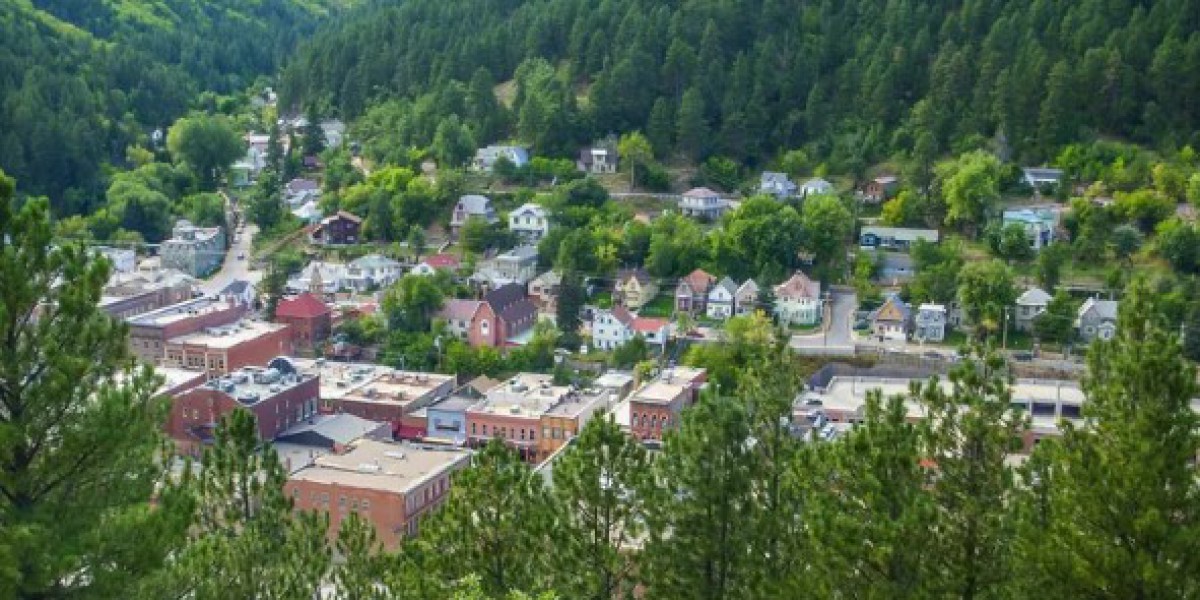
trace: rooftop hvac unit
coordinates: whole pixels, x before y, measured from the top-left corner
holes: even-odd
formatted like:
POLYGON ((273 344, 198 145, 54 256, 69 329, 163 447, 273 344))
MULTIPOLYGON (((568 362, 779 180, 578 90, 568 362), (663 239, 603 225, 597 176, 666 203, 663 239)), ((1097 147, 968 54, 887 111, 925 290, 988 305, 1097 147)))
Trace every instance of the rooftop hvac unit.
POLYGON ((393 459, 402 460, 406 458, 405 453, 398 451, 387 451, 383 454, 388 457, 393 459))
POLYGON ((521 412, 521 408, 517 405, 513 405, 509 407, 509 411, 510 413, 515 415, 520 413, 521 412))
POLYGON ((357 466, 357 470, 362 473, 378 473, 382 470, 380 465, 373 463, 361 463, 357 466))

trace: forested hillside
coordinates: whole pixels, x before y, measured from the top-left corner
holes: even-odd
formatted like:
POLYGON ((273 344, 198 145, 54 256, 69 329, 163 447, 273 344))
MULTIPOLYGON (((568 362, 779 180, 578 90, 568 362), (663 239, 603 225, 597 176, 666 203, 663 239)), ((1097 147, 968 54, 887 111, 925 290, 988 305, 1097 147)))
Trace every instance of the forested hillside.
POLYGON ((300 37, 307 35, 332 7, 346 5, 348 0, 273 0, 250 2, 238 0, 104 0, 1 0, 0 5, 0 167, 20 178, 25 192, 50 195, 57 213, 84 212, 100 194, 105 163, 122 163, 127 144, 181 115, 201 91, 231 92, 243 90, 256 76, 272 72, 300 37))
POLYGON ((364 7, 344 23, 318 34, 286 69, 282 84, 284 101, 296 105, 326 102, 350 118, 360 117, 381 100, 400 142, 427 147, 440 124, 454 114, 467 121, 479 143, 512 135, 532 144, 537 152, 565 155, 596 135, 638 129, 645 131, 660 155, 678 153, 692 159, 716 153, 752 162, 769 160, 780 148, 807 147, 839 169, 857 173, 876 160, 894 157, 931 161, 933 157, 994 142, 1001 154, 1025 161, 1045 161, 1066 141, 1111 135, 1161 147, 1194 143, 1200 112, 1200 62, 1200 4, 1194 0, 974 0, 939 2, 904 0, 815 0, 798 4, 784 0, 603 0, 483 0, 475 1, 411 0, 364 7), (481 112, 472 92, 516 77, 520 84, 511 111, 481 112))

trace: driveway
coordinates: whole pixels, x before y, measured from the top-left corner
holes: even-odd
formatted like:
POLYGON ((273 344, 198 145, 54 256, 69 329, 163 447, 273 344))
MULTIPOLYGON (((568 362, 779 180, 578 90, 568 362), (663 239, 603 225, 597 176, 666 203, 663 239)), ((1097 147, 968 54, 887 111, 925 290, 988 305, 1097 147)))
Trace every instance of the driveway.
POLYGON ((226 255, 221 269, 201 284, 201 289, 205 294, 214 295, 218 293, 233 281, 241 279, 256 284, 260 281, 263 275, 262 271, 252 270, 250 264, 250 257, 253 237, 259 231, 255 225, 246 224, 242 233, 235 234, 237 239, 231 246, 226 255), (239 254, 245 257, 239 260, 239 254))
POLYGON ((827 309, 825 323, 825 331, 811 334, 796 334, 791 337, 790 346, 798 351, 824 349, 848 350, 852 354, 854 345, 852 334, 853 317, 858 305, 856 295, 852 292, 842 292, 834 291, 831 296, 831 301, 827 309))

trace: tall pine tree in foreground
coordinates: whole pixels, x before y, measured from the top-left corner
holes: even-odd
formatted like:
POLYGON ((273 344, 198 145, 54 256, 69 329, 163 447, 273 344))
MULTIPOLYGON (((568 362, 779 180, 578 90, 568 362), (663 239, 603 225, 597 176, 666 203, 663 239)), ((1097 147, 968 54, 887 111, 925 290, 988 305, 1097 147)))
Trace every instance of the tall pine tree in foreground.
POLYGON ((1067 425, 1062 440, 1038 447, 1047 457, 1038 482, 1044 487, 1045 510, 1030 512, 1044 517, 1041 528, 1029 528, 1030 535, 1043 537, 1028 545, 1035 551, 1022 562, 1055 570, 1034 574, 1040 581, 1057 586, 1046 591, 1051 596, 1124 599, 1193 598, 1200 595, 1200 487, 1196 465, 1200 450, 1200 422, 1190 403, 1198 394, 1195 368, 1183 358, 1179 338, 1156 312, 1148 286, 1137 281, 1122 302, 1117 335, 1112 341, 1096 341, 1089 355, 1082 426, 1067 425))
POLYGON ((111 267, 80 246, 54 244, 47 201, 38 198, 18 206, 12 181, 0 173, 0 598, 120 597, 163 560, 170 518, 168 511, 153 511, 149 504, 154 485, 164 472, 155 460, 164 405, 154 396, 158 381, 148 369, 136 369, 127 349, 125 326, 96 308, 111 267))
POLYGON ((326 540, 327 516, 313 513, 294 514, 292 499, 283 492, 287 476, 280 459, 271 446, 260 442, 254 414, 238 409, 219 421, 212 446, 206 448, 198 468, 187 465, 177 490, 190 496, 193 503, 192 537, 176 555, 168 575, 157 585, 156 596, 199 600, 229 598, 311 598, 329 571, 330 550, 326 540))

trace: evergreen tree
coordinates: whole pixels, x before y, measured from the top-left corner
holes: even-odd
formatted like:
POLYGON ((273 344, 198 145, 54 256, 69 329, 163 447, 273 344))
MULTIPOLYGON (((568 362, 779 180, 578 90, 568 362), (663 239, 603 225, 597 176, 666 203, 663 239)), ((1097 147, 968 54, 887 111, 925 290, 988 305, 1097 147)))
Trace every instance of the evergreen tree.
POLYGON ((644 448, 617 425, 610 417, 602 416, 590 420, 554 468, 554 493, 563 509, 563 520, 555 529, 555 552, 552 560, 556 590, 573 598, 604 600, 627 596, 636 585, 635 556, 628 549, 645 534, 645 514, 654 498, 651 462, 644 448))
POLYGON ((471 575, 479 577, 484 592, 491 597, 501 596, 512 590, 531 590, 537 588, 545 572, 549 534, 554 512, 540 475, 535 473, 497 436, 480 452, 474 456, 473 466, 457 475, 446 504, 426 522, 422 536, 431 563, 444 582, 455 582, 471 575))
POLYGON ((194 503, 190 542, 173 557, 170 572, 162 583, 161 597, 219 598, 295 598, 312 596, 326 576, 330 558, 326 541, 327 517, 316 513, 294 514, 292 499, 283 491, 288 475, 271 445, 260 441, 255 415, 241 408, 220 419, 215 430, 213 445, 206 447, 195 475, 191 464, 186 465, 179 489, 190 495, 194 503))
POLYGON ((333 583, 340 597, 367 600, 390 600, 396 596, 385 583, 391 560, 384 552, 382 545, 377 540, 374 526, 355 512, 351 512, 348 517, 342 520, 338 533, 336 548, 341 561, 332 570, 333 583))
POLYGON ((709 142, 709 128, 703 95, 696 87, 688 89, 683 95, 677 118, 676 132, 677 148, 689 159, 697 161, 704 156, 709 142))
POLYGON ((578 349, 581 342, 579 334, 581 323, 581 314, 586 298, 586 292, 581 274, 574 270, 563 271, 556 306, 556 324, 561 333, 559 341, 564 348, 573 349, 578 349))
POLYGON ((1195 459, 1200 449, 1200 420, 1190 405, 1198 393, 1194 367, 1185 360, 1177 335, 1161 321, 1148 285, 1136 281, 1122 301, 1116 339, 1095 342, 1089 354, 1082 425, 1065 424, 1062 440, 1038 448, 1048 456, 1044 474, 1048 523, 1033 534, 1046 537, 1033 547, 1044 550, 1028 558, 1028 566, 1053 570, 1040 579, 1057 583, 1044 593, 1064 597, 1127 598, 1186 598, 1200 594, 1200 558, 1194 550, 1200 531, 1200 494, 1195 459))
POLYGON ((735 399, 711 394, 685 413, 679 431, 668 435, 664 452, 657 464, 656 476, 663 493, 649 517, 649 537, 642 552, 640 569, 649 597, 668 599, 679 598, 726 599, 746 597, 752 576, 748 552, 755 536, 751 515, 757 502, 752 486, 753 470, 749 450, 750 430, 745 408, 735 399))
MULTIPOLYGON (((676 126, 671 104, 666 98, 660 97, 655 102, 650 113, 646 128, 646 134, 657 157, 666 157, 673 146, 676 126)), ((1200 204, 1200 182, 1196 186, 1196 203, 1200 204)))
POLYGON ((323 128, 321 126, 321 117, 315 106, 310 104, 306 112, 305 117, 306 122, 303 131, 302 148, 304 157, 318 156, 325 149, 325 136, 323 128))
POLYGON ((54 244, 48 204, 44 199, 28 200, 18 210, 12 180, 0 173, 0 585, 1 595, 22 598, 81 597, 122 597, 162 563, 172 540, 171 510, 153 510, 147 505, 157 481, 166 475, 157 459, 160 448, 158 431, 165 407, 155 394, 159 381, 149 369, 135 368, 128 352, 126 326, 96 308, 111 267, 79 246, 54 244))

